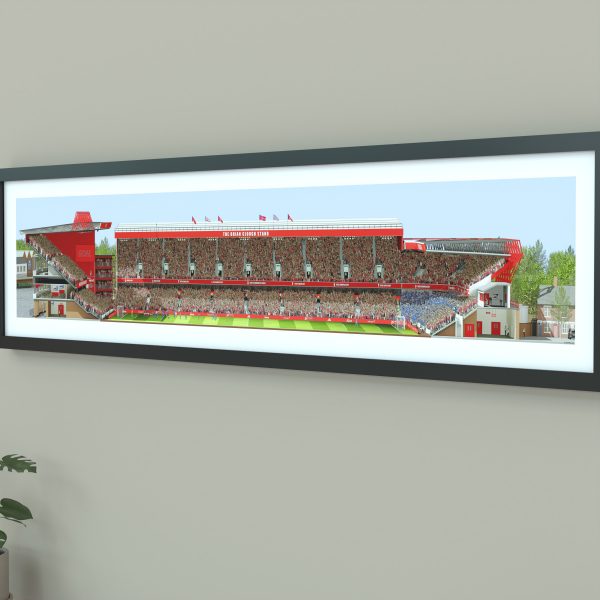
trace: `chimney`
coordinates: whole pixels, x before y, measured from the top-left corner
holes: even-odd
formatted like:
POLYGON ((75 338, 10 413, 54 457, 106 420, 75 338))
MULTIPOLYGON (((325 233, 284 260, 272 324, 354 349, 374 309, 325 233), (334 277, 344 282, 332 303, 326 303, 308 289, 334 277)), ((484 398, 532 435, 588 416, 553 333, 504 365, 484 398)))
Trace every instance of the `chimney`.
POLYGON ((553 286, 554 288, 558 287, 558 277, 555 275, 553 279, 553 286))

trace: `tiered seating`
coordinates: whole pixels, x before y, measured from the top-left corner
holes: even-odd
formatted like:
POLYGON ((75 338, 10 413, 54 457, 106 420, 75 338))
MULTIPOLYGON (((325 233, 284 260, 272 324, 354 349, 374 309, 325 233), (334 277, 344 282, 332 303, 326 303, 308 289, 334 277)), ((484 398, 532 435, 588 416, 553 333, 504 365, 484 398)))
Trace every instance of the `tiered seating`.
POLYGON ((159 278, 163 277, 162 268, 162 263, 163 253, 162 249, 163 245, 163 240, 155 239, 147 239, 143 240, 140 240, 139 249, 139 259, 142 263, 143 267, 143 278, 159 278))
POLYGON ((466 307, 473 304, 473 298, 442 292, 410 291, 404 291, 402 295, 401 308, 402 315, 406 317, 414 324, 435 333, 450 323, 454 318, 454 313, 460 311, 465 312, 466 307))
POLYGON ((137 264, 137 257, 138 239, 119 239, 117 242, 117 249, 118 271, 120 277, 126 277, 131 278, 137 276, 136 268, 137 264))
POLYGON ((196 264, 196 269, 194 279, 209 279, 215 277, 215 269, 217 254, 217 245, 216 240, 206 239, 199 239, 195 238, 190 240, 190 255, 196 264))
POLYGON ((218 245, 218 255, 223 267, 223 279, 240 279, 245 277, 244 270, 245 247, 244 240, 234 239, 220 239, 218 245))
POLYGON ((113 299, 109 296, 102 296, 95 294, 90 290, 86 289, 83 289, 73 293, 72 298, 89 313, 99 318, 106 316, 114 307, 113 299))
POLYGON ((357 301, 353 292, 344 291, 328 290, 320 294, 320 312, 322 317, 339 318, 353 318, 356 314, 356 307, 357 301))
POLYGON ((247 293, 249 308, 249 313, 254 314, 275 315, 280 314, 280 311, 283 300, 283 293, 277 290, 271 289, 260 289, 258 295, 251 290, 247 293))
POLYGON ((312 279, 318 281, 328 281, 341 279, 340 244, 340 239, 333 237, 326 237, 322 238, 310 238, 306 239, 306 255, 307 261, 311 263, 312 269, 312 279))
POLYGON ((245 298, 247 299, 247 310, 250 314, 342 318, 354 318, 358 316, 379 319, 393 319, 397 313, 396 302, 392 293, 387 291, 378 293, 369 292, 358 294, 351 291, 329 290, 320 293, 314 290, 277 289, 261 288, 244 289, 239 287, 211 289, 207 287, 197 288, 189 287, 179 288, 159 286, 139 287, 120 285, 115 304, 129 309, 159 311, 166 310, 190 312, 208 312, 242 314, 246 313, 245 298), (178 300, 178 289, 182 290, 180 307, 178 300), (357 302, 360 310, 357 314, 357 302), (149 296, 150 303, 146 304, 149 296))
POLYGON ((394 281, 400 282, 409 280, 413 277, 416 270, 417 263, 411 260, 414 255, 406 253, 403 256, 398 248, 397 238, 393 237, 379 238, 376 241, 376 262, 382 264, 384 269, 384 280, 389 282, 394 281), (401 256, 403 260, 401 264, 401 256))
POLYGON ((275 262, 281 264, 282 268, 282 279, 287 280, 305 280, 304 263, 302 252, 302 240, 299 238, 282 238, 275 240, 275 262))
POLYGON ((145 287, 120 285, 118 289, 117 295, 115 303, 117 306, 121 306, 136 310, 142 309, 146 307, 146 299, 150 290, 145 287))
POLYGON ((87 279, 88 275, 69 257, 65 255, 43 234, 29 236, 29 243, 41 254, 46 258, 46 260, 70 282, 76 287, 83 281, 87 279))
POLYGON ((461 261, 459 255, 452 255, 441 253, 432 253, 419 256, 412 253, 413 258, 420 258, 414 278, 414 282, 427 283, 449 283, 452 276, 458 267, 461 261))
POLYGON ((246 245, 246 261, 250 262, 252 266, 252 272, 251 277, 254 279, 274 279, 273 244, 272 239, 248 239, 246 245))
POLYGON ((387 319, 392 320, 396 318, 398 311, 398 306, 395 293, 367 292, 360 293, 360 300, 361 316, 366 318, 379 319, 387 319))
POLYGON ((169 272, 168 277, 171 278, 180 279, 187 278, 189 274, 188 247, 188 240, 166 239, 164 243, 164 255, 168 262, 169 266, 169 272))
MULTIPOLYGON (((304 241, 306 248, 306 260, 312 264, 312 280, 317 281, 343 280, 340 256, 340 238, 324 237, 320 238, 243 239, 231 238, 220 239, 160 240, 119 240, 118 249, 119 277, 132 277, 136 275, 136 265, 138 258, 143 264, 143 278, 162 278, 162 256, 169 262, 169 278, 184 279, 189 278, 188 257, 196 262, 195 279, 209 279, 214 277, 217 258, 223 263, 223 279, 246 279, 245 260, 252 264, 252 279, 270 280, 275 278, 275 263, 281 264, 283 280, 305 280, 306 276, 302 247, 304 241)), ((383 264, 383 281, 390 283, 452 284, 467 286, 498 268, 505 262, 496 256, 440 253, 400 252, 396 238, 382 237, 375 239, 375 259, 373 255, 373 237, 343 238, 343 258, 350 266, 350 281, 376 281, 375 264, 383 264)), ((56 247, 46 245, 46 254, 56 253, 56 247)))
POLYGON ((371 281, 375 278, 374 271, 373 244, 373 239, 370 237, 358 237, 356 238, 347 238, 343 240, 343 253, 345 261, 350 265, 351 273, 351 279, 354 281, 371 281))
POLYGON ((478 255, 464 256, 450 280, 460 285, 469 285, 478 281, 500 268, 505 263, 505 259, 496 256, 478 255))

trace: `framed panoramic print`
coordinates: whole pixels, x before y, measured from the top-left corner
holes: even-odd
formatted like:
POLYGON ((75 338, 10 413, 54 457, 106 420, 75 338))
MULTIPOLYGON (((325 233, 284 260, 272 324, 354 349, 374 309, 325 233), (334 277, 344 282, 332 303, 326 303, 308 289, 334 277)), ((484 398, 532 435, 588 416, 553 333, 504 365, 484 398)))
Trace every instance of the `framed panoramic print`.
POLYGON ((1 346, 8 348, 478 382, 592 390, 600 390, 598 359, 599 322, 595 308, 599 280, 595 252, 599 133, 574 134, 297 151, 10 169, 0 170, 2 201, 1 346))

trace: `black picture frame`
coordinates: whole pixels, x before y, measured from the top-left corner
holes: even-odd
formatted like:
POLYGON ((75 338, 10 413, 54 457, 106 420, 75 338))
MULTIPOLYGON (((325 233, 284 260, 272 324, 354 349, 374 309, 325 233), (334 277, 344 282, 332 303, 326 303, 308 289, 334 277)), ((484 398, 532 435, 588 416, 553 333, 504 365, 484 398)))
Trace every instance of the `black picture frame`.
MULTIPOLYGON (((374 162, 517 155, 585 151, 595 151, 595 179, 600 171, 600 132, 577 133, 499 138, 302 150, 96 163, 0 169, 1 243, 0 279, 2 287, 0 299, 0 347, 7 349, 177 361, 395 377, 594 391, 600 391, 600 320, 597 308, 600 295, 600 263, 595 245, 594 278, 593 373, 585 373, 497 367, 333 357, 161 346, 17 337, 6 335, 5 322, 5 247, 4 242, 5 222, 4 184, 11 181, 149 174, 297 166, 332 165, 374 162)), ((596 213, 594 225, 594 240, 600 239, 600 220, 596 213)), ((597 208, 600 191, 596 181, 594 199, 597 208)))

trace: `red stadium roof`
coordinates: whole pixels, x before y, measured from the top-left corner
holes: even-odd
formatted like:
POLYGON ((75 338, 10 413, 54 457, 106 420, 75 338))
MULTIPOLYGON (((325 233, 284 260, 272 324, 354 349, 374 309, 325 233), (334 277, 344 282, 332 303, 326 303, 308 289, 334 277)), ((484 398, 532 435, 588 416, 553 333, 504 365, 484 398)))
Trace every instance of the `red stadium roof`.
POLYGON ((37 228, 22 230, 21 233, 27 235, 62 233, 77 231, 77 232, 101 230, 110 228, 112 224, 111 222, 96 222, 92 221, 91 213, 87 211, 76 211, 73 223, 37 228))
POLYGON ((149 238, 224 238, 297 237, 390 236, 403 236, 403 224, 397 219, 381 218, 383 219, 351 219, 288 221, 252 221, 216 223, 210 222, 196 223, 155 223, 123 224, 116 227, 114 236, 118 239, 149 238))

